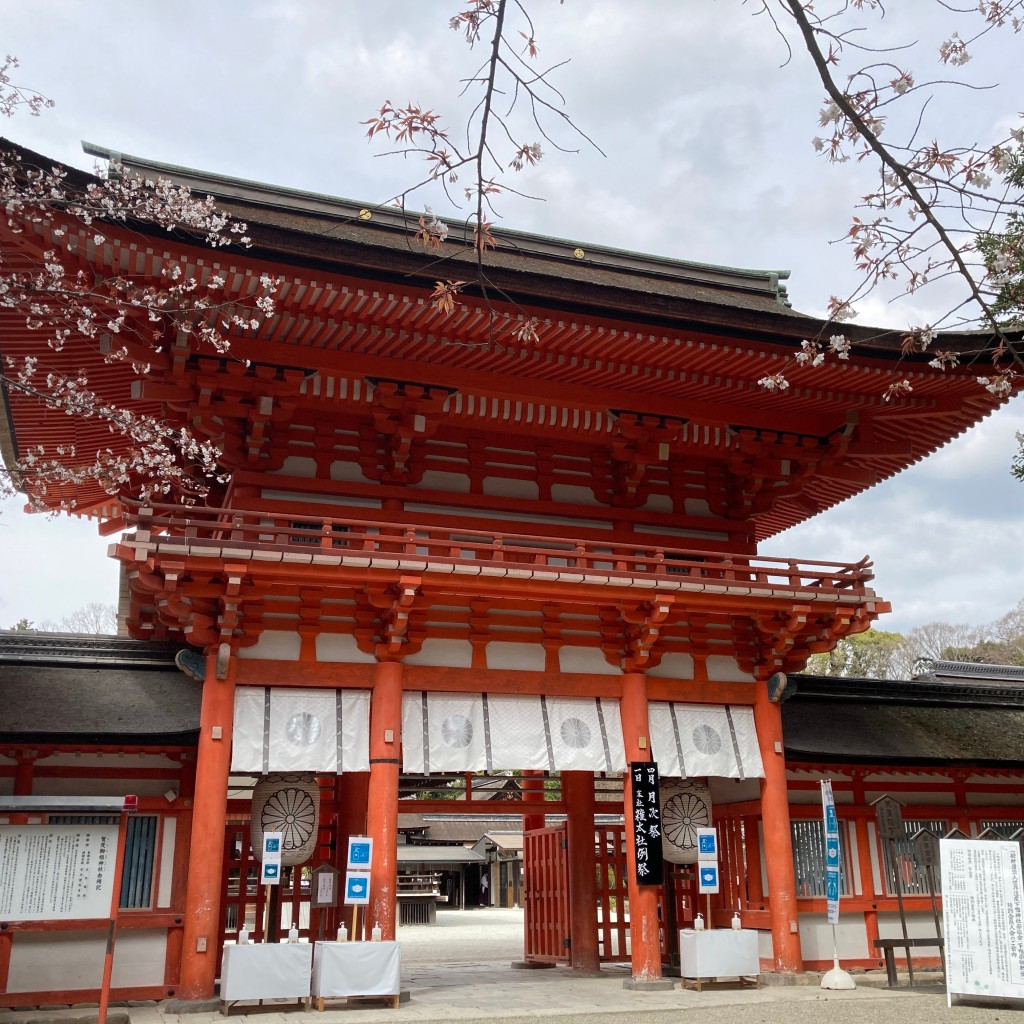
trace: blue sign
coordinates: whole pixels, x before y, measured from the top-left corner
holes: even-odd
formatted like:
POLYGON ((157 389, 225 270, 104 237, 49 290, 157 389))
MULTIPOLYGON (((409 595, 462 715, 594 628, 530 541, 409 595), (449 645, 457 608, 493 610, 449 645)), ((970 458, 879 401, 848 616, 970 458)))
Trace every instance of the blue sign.
POLYGON ((281 841, 279 837, 275 835, 276 836, 266 836, 265 839, 264 849, 266 853, 281 853, 281 841))
POLYGON ((825 805, 824 810, 824 822, 826 835, 833 836, 838 836, 839 828, 835 805, 831 803, 825 805))
POLYGON ((821 785, 823 812, 823 825, 825 840, 825 883, 827 903, 827 922, 835 926, 839 919, 840 881, 840 845, 838 821, 831 781, 822 779, 821 785))
POLYGON ((373 857, 373 840, 369 837, 349 837, 347 869, 365 870, 370 868, 373 857))
POLYGON ((826 837, 826 867, 838 869, 840 862, 840 855, 839 840, 838 836, 832 836, 830 835, 826 837))
POLYGON ((264 865, 263 876, 267 879, 277 879, 279 876, 279 865, 272 863, 268 863, 264 865))
POLYGON ((718 841, 717 830, 712 827, 701 827, 696 829, 698 861, 718 861, 718 841))
POLYGON ((369 904, 370 878, 368 873, 351 872, 346 875, 344 902, 347 905, 359 904, 364 905, 369 904))
POLYGON ((826 872, 826 897, 829 902, 834 901, 838 903, 840 892, 840 879, 839 872, 830 870, 826 872))
POLYGON ((717 893, 719 890, 719 868, 717 863, 704 862, 699 865, 698 874, 698 890, 699 894, 706 894, 717 893))

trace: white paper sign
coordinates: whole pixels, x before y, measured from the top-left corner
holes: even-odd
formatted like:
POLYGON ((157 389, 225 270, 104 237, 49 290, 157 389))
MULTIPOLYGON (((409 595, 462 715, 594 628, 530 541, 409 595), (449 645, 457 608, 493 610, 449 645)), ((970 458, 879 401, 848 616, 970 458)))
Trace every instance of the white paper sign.
POLYGON ((0 825, 0 919, 7 921, 47 921, 73 919, 110 918, 119 827, 115 824, 64 825, 0 825))
POLYGON ((1020 848, 1016 842, 941 839, 940 846, 947 989, 947 1001, 951 1002, 951 994, 1024 998, 1024 887, 1022 883, 1020 848))

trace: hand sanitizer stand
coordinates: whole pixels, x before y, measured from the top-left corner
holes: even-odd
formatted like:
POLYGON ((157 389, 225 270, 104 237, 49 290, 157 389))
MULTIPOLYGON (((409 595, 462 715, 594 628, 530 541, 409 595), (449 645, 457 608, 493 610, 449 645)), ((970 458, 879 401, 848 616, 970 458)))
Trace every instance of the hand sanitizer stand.
POLYGON ((700 989, 705 982, 736 978, 740 983, 751 981, 758 987, 760 969, 757 931, 753 929, 718 928, 710 930, 684 929, 680 931, 680 971, 682 984, 700 989))

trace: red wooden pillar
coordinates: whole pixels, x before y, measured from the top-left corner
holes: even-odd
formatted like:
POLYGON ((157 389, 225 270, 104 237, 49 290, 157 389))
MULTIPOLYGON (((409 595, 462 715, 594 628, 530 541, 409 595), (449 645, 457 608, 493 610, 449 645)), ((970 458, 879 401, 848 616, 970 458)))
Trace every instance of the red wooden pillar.
POLYGON ((374 843, 370 880, 370 899, 365 922, 366 937, 375 924, 380 926, 384 941, 394 940, 396 931, 397 852, 398 786, 399 782, 403 669, 399 661, 379 661, 376 666, 370 717, 370 772, 367 799, 367 833, 374 843))
POLYGON ((763 909, 764 898, 761 861, 761 847, 759 831, 759 818, 747 816, 743 818, 744 834, 744 841, 746 849, 746 859, 745 863, 747 902, 748 908, 757 909, 763 909))
POLYGON ((22 796, 32 795, 34 779, 35 755, 22 752, 18 752, 13 787, 13 795, 22 796))
MULTIPOLYGON (((624 813, 626 840, 626 865, 629 902, 632 981, 634 985, 658 982, 662 978, 658 912, 659 886, 639 886, 636 881, 635 847, 632 811, 633 799, 631 773, 627 771, 624 778, 624 813)), ((627 762, 650 761, 650 751, 647 689, 645 673, 636 671, 623 674, 620 708, 626 758, 627 762)))
MULTIPOLYGON (((539 770, 527 769, 522 771, 521 783, 522 798, 525 803, 538 803, 542 805, 545 798, 545 773, 539 770)), ((542 808, 539 814, 524 814, 523 821, 523 831, 527 832, 545 828, 546 821, 542 808)))
POLYGON ((801 972, 803 968, 798 927, 796 891, 780 706, 769 701, 766 683, 762 680, 756 684, 755 723, 765 774, 760 784, 765 861, 766 865, 775 971, 779 973, 801 972))
POLYGON ((600 969, 597 921, 596 917, 597 897, 594 817, 595 813, 594 779, 593 772, 566 771, 561 774, 563 797, 567 806, 567 827, 569 874, 570 940, 570 965, 574 971, 597 973, 600 969))
POLYGON ((220 930, 221 894, 233 707, 236 657, 231 656, 226 680, 216 678, 216 654, 215 650, 207 656, 202 699, 188 872, 185 901, 182 966, 178 996, 184 999, 210 999, 214 993, 220 930))
MULTIPOLYGON (((333 865, 340 873, 340 880, 343 885, 346 868, 349 837, 365 835, 367 830, 367 805, 369 774, 365 772, 342 774, 336 778, 335 799, 337 809, 335 826, 336 848, 334 852, 333 865)), ((353 935, 353 917, 352 908, 347 908, 339 901, 336 917, 339 924, 342 920, 353 935)))

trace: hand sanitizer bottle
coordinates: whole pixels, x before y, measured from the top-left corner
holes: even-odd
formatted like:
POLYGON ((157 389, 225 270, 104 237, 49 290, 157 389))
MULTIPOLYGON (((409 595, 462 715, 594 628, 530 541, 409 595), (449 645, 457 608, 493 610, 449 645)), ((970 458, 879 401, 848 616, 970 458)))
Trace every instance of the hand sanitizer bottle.
POLYGON ((738 911, 734 913, 731 922, 731 926, 733 930, 742 930, 742 923, 740 915, 738 911))
POLYGON ((243 922, 242 928, 238 931, 237 942, 238 945, 245 945, 249 943, 249 932, 246 925, 243 922))
POLYGON ((297 944, 299 941, 299 932, 296 925, 292 924, 288 933, 288 942, 291 944, 297 944))
POLYGON ((337 942, 346 942, 348 939, 348 931, 346 926, 343 922, 337 930, 337 942))
POLYGON ((698 913, 694 920, 694 930, 699 931, 704 930, 704 918, 702 914, 698 913))
POLYGON ((371 941, 378 942, 382 941, 382 931, 378 923, 375 924, 371 932, 371 941))

